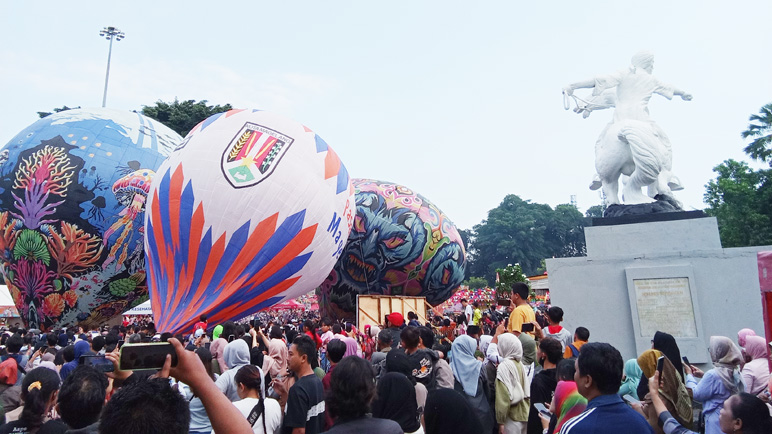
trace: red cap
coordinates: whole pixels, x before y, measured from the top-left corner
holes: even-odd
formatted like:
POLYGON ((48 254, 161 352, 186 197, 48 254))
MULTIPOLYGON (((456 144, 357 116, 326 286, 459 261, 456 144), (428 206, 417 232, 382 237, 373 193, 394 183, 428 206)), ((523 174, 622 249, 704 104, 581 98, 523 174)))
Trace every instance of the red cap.
POLYGON ((404 318, 402 314, 398 312, 392 312, 392 313, 386 316, 386 317, 393 326, 397 326, 398 327, 404 324, 404 318))

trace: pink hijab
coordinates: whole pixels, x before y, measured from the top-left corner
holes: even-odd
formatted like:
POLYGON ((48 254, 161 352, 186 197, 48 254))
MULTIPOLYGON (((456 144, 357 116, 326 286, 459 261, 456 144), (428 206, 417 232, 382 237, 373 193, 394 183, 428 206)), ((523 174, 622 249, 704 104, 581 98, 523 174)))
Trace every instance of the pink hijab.
POLYGON ((756 334, 754 330, 747 328, 743 328, 745 329, 741 329, 738 333, 738 342, 739 346, 744 348, 746 344, 746 338, 749 336, 756 336, 756 334))
POLYGON ((744 346, 746 353, 750 356, 752 360, 759 359, 766 359, 768 356, 767 345, 763 337, 752 335, 746 337, 744 346))
POLYGON ((262 370, 271 374, 271 377, 274 378, 279 375, 283 375, 286 373, 288 356, 288 349, 286 343, 281 339, 271 339, 268 344, 268 354, 264 358, 262 370))

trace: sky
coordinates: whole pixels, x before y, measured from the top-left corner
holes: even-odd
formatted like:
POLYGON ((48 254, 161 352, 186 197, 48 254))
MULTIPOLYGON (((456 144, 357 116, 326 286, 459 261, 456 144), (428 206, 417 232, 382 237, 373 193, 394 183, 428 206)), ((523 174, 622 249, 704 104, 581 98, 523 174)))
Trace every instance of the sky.
POLYGON ((691 102, 654 96, 649 106, 652 117, 669 136, 673 147, 673 170, 686 189, 675 194, 687 209, 702 209, 705 184, 714 177, 713 167, 730 158, 745 160, 743 132, 750 116, 772 100, 772 58, 768 49, 772 2, 765 0, 738 3, 711 1, 467 2, 449 0, 413 2, 310 1, 138 2, 1 1, 0 15, 0 146, 37 119, 37 112, 64 106, 100 107, 109 43, 97 34, 105 26, 117 26, 127 37, 113 45, 107 107, 136 111, 159 100, 191 99, 276 112, 308 125, 336 150, 352 177, 378 179, 405 185, 432 201, 463 230, 478 224, 509 194, 553 206, 576 199, 580 211, 601 203, 599 193, 588 189, 594 173, 594 142, 613 114, 610 110, 595 112, 587 119, 563 108, 561 90, 566 84, 628 68, 631 56, 643 48, 655 52, 654 76, 695 96, 691 102))

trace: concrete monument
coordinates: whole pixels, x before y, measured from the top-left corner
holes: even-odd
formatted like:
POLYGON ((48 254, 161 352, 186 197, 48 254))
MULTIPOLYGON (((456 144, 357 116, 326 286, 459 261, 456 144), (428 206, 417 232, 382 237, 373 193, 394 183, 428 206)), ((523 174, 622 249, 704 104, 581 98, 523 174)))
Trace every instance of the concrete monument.
POLYGON ((602 187, 608 204, 619 205, 619 178, 624 175, 622 193, 624 204, 646 204, 659 200, 660 206, 638 207, 637 213, 680 210, 680 205, 671 192, 682 189, 680 182, 672 171, 672 149, 668 137, 649 115, 648 103, 652 95, 656 93, 670 99, 675 95, 686 101, 693 99, 691 95, 673 86, 664 83, 652 75, 654 58, 652 53, 643 50, 632 57, 631 65, 628 69, 570 84, 563 89, 565 109, 569 109, 570 97, 577 103, 574 111, 588 117, 592 111, 615 107, 612 121, 602 131, 595 145, 595 162, 597 173, 590 188, 594 190, 602 187), (593 88, 591 99, 585 100, 574 95, 574 89, 593 88), (647 186, 647 195, 640 190, 647 186))

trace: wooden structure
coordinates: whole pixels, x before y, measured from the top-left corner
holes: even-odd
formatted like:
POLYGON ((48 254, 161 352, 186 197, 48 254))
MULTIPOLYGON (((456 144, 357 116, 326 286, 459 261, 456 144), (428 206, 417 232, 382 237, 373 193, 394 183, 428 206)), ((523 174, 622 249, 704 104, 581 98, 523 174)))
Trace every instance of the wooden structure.
POLYGON ((431 309, 431 305, 426 302, 425 297, 399 296, 371 295, 357 295, 357 327, 361 330, 367 325, 375 325, 382 326, 385 322, 385 316, 393 312, 397 312, 401 313, 407 322, 407 313, 411 311, 417 314, 420 323, 424 323, 429 322, 426 315, 427 309, 431 309))

